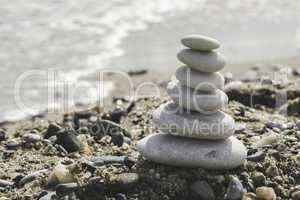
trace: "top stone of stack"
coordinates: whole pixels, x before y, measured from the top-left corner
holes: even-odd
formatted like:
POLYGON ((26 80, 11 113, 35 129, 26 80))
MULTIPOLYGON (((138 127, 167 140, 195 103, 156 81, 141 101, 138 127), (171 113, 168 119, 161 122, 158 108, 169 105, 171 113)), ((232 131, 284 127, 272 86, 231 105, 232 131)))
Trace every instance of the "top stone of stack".
POLYGON ((199 35, 186 35, 181 41, 183 45, 190 49, 184 49, 180 51, 177 55, 178 59, 183 63, 189 67, 195 70, 206 73, 211 73, 219 71, 224 67, 226 63, 225 59, 223 55, 213 50, 219 48, 220 44, 217 40, 205 36, 199 35))
POLYGON ((193 34, 191 35, 187 35, 181 39, 181 43, 185 46, 192 49, 202 51, 210 51, 216 49, 220 47, 220 42, 216 40, 215 39, 200 35, 193 34))

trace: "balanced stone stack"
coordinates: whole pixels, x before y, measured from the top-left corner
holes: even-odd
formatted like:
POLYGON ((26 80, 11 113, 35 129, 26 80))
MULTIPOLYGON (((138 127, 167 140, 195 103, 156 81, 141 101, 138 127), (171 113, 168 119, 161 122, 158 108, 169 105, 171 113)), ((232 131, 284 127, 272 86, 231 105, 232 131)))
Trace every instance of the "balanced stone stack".
POLYGON ((200 167, 214 169, 226 169, 238 167, 243 164, 246 158, 246 148, 238 139, 233 136, 235 129, 235 123, 233 118, 220 110, 228 104, 228 97, 222 90, 224 86, 224 78, 219 72, 225 65, 225 59, 219 52, 213 51, 221 45, 218 41, 214 39, 199 35, 188 35, 181 40, 182 44, 188 48, 180 51, 177 56, 180 61, 186 65, 178 68, 175 75, 176 79, 169 82, 167 89, 168 94, 172 100, 162 105, 154 111, 153 116, 154 123, 160 131, 160 133, 151 135, 139 141, 138 146, 140 153, 148 159, 159 163, 177 166, 190 167, 200 167))

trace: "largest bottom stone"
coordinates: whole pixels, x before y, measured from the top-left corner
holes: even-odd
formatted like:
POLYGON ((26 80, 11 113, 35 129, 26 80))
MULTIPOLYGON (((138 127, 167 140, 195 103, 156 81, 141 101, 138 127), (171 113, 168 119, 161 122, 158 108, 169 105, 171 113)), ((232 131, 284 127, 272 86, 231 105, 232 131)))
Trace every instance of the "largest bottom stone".
POLYGON ((232 136, 225 140, 198 140, 170 135, 162 134, 155 134, 146 137, 140 141, 137 146, 140 153, 148 159, 159 163, 176 166, 187 167, 199 167, 213 169, 226 169, 235 168, 243 164, 246 159, 247 153, 245 146, 237 139, 232 136))

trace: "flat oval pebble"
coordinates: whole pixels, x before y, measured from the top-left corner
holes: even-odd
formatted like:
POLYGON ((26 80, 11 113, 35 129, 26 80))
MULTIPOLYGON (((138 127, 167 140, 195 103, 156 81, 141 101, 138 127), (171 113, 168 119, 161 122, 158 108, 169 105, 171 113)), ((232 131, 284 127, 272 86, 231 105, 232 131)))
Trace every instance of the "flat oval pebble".
POLYGON ((182 66, 177 69, 175 74, 176 78, 180 81, 181 84, 194 89, 201 91, 206 91, 210 92, 216 90, 216 89, 220 89, 222 90, 224 88, 225 80, 224 78, 219 72, 209 73, 200 72, 192 69, 186 66, 182 66))
POLYGON ((208 51, 216 49, 220 47, 220 42, 215 39, 201 35, 193 34, 189 35, 187 35, 182 38, 181 41, 181 42, 183 45, 192 49, 204 51, 208 51))
POLYGON ((137 145, 138 150, 143 156, 152 161, 160 163, 174 166, 187 167, 199 167, 211 169, 226 169, 235 168, 243 164, 245 160, 247 155, 245 146, 239 140, 234 137, 231 137, 225 140, 194 140, 194 139, 178 137, 170 135, 162 134, 155 134, 146 137, 140 141, 137 145))
POLYGON ((233 118, 227 114, 221 111, 218 111, 210 115, 202 114, 198 112, 185 110, 179 107, 173 102, 170 102, 163 104, 153 112, 153 121, 156 126, 164 133, 169 134, 186 137, 201 139, 209 139, 214 140, 221 139, 225 139, 233 135, 235 130, 235 123, 233 118))
POLYGON ((194 90, 185 86, 182 86, 178 80, 174 80, 169 82, 167 86, 167 90, 168 94, 175 103, 179 106, 185 108, 189 110, 193 110, 198 111, 204 114, 210 114, 214 113, 218 110, 224 108, 226 104, 227 106, 228 100, 227 94, 220 90, 219 89, 214 92, 210 93, 205 93, 194 90))
POLYGON ((212 51, 210 52, 203 52, 195 50, 189 49, 183 49, 177 54, 177 58, 183 63, 192 68, 195 70, 203 72, 216 72, 221 70, 225 65, 226 64, 225 59, 223 55, 217 52, 212 51))

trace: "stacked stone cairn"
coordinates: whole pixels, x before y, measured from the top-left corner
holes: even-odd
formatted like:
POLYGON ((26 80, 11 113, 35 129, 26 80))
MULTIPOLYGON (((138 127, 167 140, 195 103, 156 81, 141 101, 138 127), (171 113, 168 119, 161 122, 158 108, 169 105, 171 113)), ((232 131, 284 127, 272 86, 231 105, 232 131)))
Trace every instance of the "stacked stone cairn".
POLYGON ((178 68, 175 75, 176 79, 170 81, 167 87, 167 92, 172 100, 162 105, 153 112, 153 121, 155 125, 159 129, 159 133, 150 135, 142 139, 138 144, 138 150, 145 158, 159 163, 176 166, 187 167, 199 167, 211 169, 228 169, 237 167, 243 164, 247 155, 246 147, 233 135, 235 131, 235 123, 233 118, 220 110, 228 104, 228 97, 222 90, 224 86, 224 78, 219 72, 225 65, 225 58, 219 53, 215 51, 221 45, 217 40, 207 37, 199 35, 186 35, 181 41, 187 48, 180 51, 177 56, 180 61, 186 65, 178 68))

